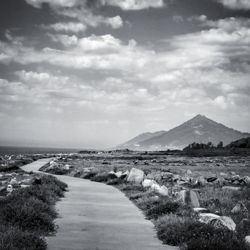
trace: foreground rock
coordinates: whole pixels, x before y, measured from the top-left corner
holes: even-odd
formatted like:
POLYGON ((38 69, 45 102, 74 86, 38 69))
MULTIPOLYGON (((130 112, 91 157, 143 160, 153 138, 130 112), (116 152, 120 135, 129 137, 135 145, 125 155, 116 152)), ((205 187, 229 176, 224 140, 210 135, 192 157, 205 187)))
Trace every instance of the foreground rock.
POLYGON ((235 231, 236 227, 236 225, 233 220, 229 217, 225 216, 220 216, 215 214, 209 213, 202 213, 200 214, 199 215, 200 219, 199 220, 200 222, 214 226, 216 228, 224 228, 228 229, 232 231, 235 231))
POLYGON ((127 181, 130 182, 138 184, 141 184, 144 178, 144 172, 141 170, 134 168, 133 167, 130 171, 130 172, 128 176, 127 181))
POLYGON ((157 193, 161 195, 162 196, 168 196, 169 194, 168 189, 167 187, 163 185, 164 186, 160 186, 160 185, 156 183, 157 184, 153 184, 151 187, 152 190, 157 193))

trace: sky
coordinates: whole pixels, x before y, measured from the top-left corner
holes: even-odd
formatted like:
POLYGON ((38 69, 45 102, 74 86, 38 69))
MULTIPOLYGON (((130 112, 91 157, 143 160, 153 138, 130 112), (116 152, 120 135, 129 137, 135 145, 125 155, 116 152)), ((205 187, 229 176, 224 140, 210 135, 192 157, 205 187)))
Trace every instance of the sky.
POLYGON ((168 130, 197 115, 201 114, 235 129, 245 132, 250 132, 250 97, 250 0, 0 0, 0 145, 19 146, 94 148, 108 148, 126 141, 141 133, 149 131, 168 130))

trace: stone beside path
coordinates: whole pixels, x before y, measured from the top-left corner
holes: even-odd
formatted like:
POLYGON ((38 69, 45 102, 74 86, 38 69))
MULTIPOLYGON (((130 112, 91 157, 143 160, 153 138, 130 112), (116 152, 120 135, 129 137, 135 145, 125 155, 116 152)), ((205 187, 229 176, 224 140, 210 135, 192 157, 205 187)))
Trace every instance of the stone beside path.
MULTIPOLYGON (((47 237, 48 246, 48 250, 173 250, 178 248, 170 246, 164 245, 158 240, 154 227, 151 221, 145 219, 141 211, 121 192, 115 188, 101 183, 92 182, 88 180, 66 176, 55 176, 60 180, 68 184, 69 191, 65 193, 65 197, 57 203, 56 208, 59 214, 59 218, 55 222, 58 226, 58 230, 55 236, 47 237)), ((23 170, 36 172, 51 159, 43 159, 21 167, 23 170)))

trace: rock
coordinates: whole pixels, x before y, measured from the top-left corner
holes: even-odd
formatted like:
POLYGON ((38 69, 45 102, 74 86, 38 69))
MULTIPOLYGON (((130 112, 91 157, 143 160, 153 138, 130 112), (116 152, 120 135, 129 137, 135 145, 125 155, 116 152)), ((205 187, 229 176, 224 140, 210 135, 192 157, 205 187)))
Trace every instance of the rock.
POLYGON ((7 192, 11 193, 13 190, 13 186, 9 184, 7 187, 7 192))
POLYGON ((212 225, 216 228, 226 228, 232 231, 235 231, 236 227, 236 225, 232 219, 232 218, 225 216, 220 216, 220 217, 211 221, 210 224, 212 225))
POLYGON ((199 201, 197 196, 196 192, 195 192, 191 190, 183 190, 181 191, 180 191, 178 196, 183 203, 187 205, 190 205, 192 207, 200 207, 199 201))
POLYGON ((123 171, 119 171, 115 173, 116 177, 119 178, 121 177, 123 173, 121 172, 123 171))
POLYGON ((248 176, 244 176, 242 179, 245 184, 245 185, 250 186, 250 177, 248 176))
POLYGON ((241 202, 239 202, 239 203, 234 206, 234 207, 231 211, 231 213, 236 214, 244 214, 248 213, 248 210, 246 206, 241 202))
POLYGON ((220 216, 212 213, 202 213, 200 214, 199 215, 199 221, 206 224, 209 224, 212 220, 220 218, 220 216))
POLYGON ((231 177, 232 181, 239 181, 240 180, 240 176, 239 175, 235 175, 231 177))
POLYGON ((144 176, 144 172, 141 170, 134 168, 133 167, 130 171, 130 172, 127 179, 128 182, 133 182, 138 184, 142 183, 144 176))
POLYGON ((201 186, 205 186, 207 183, 206 179, 202 176, 199 176, 197 180, 197 184, 199 184, 201 186))
POLYGON ((117 177, 116 173, 114 171, 110 171, 108 174, 108 177, 111 179, 116 179, 117 177))
POLYGON ((142 181, 142 186, 145 188, 151 187, 153 184, 157 184, 154 180, 146 179, 144 179, 143 183, 142 181))
POLYGON ((240 190, 240 187, 230 186, 225 186, 221 188, 224 190, 236 191, 240 190))
POLYGON ((153 184, 151 187, 152 190, 157 193, 163 196, 168 196, 169 192, 168 193, 168 189, 167 187, 163 185, 164 186, 161 186, 156 183, 157 184, 153 184))
POLYGON ((209 213, 209 210, 205 209, 207 208, 202 208, 198 207, 197 208, 193 208, 193 211, 197 213, 209 213))
POLYGON ((250 236, 246 236, 245 238, 245 242, 247 247, 250 248, 250 236))
POLYGON ((236 225, 233 220, 229 217, 225 216, 220 216, 215 214, 209 213, 202 213, 200 214, 199 215, 199 221, 203 223, 212 225, 216 228, 226 228, 230 230, 235 231, 236 227, 236 225))
POLYGON ((17 184, 17 182, 16 178, 12 178, 14 179, 11 179, 10 184, 13 185, 17 184))
POLYGON ((180 180, 181 179, 180 175, 175 174, 172 176, 172 180, 175 182, 176 180, 176 182, 180 180))
POLYGON ((229 177, 228 176, 226 173, 222 172, 220 174, 221 177, 225 178, 229 177))
POLYGON ((192 171, 188 169, 186 173, 188 175, 192 175, 192 171))
POLYGON ((209 177, 208 179, 207 177, 207 182, 215 182, 217 179, 217 177, 209 177))
POLYGON ((120 179, 126 179, 128 177, 129 173, 129 171, 127 169, 125 172, 124 171, 120 177, 120 179))

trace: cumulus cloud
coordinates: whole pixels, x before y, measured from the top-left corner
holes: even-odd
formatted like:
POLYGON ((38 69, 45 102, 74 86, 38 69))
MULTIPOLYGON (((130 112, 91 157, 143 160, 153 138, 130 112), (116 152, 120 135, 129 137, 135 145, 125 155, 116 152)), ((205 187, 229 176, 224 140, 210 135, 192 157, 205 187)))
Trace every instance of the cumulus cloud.
POLYGON ((25 0, 26 2, 36 8, 41 8, 44 3, 51 5, 49 6, 58 7, 73 7, 80 4, 81 1, 86 2, 85 0, 25 0))
POLYGON ((68 32, 77 33, 86 31, 87 27, 83 23, 75 22, 59 22, 61 23, 57 23, 49 25, 42 25, 42 28, 50 30, 53 30, 59 32, 68 32))
MULTIPOLYGON (((94 80, 93 87, 84 93, 76 87, 75 96, 80 93, 87 98, 78 102, 78 105, 89 105, 91 100, 96 100, 107 108, 105 112, 121 112, 121 110, 140 110, 140 112, 149 112, 153 109, 162 112, 169 106, 181 106, 210 107, 225 109, 233 109, 238 106, 246 106, 250 103, 245 96, 240 103, 239 97, 250 92, 248 80, 250 76, 250 68, 247 62, 250 51, 250 28, 246 19, 235 19, 229 18, 216 21, 203 19, 207 27, 206 30, 188 34, 180 35, 166 41, 166 49, 162 48, 160 52, 138 45, 133 39, 127 43, 109 34, 100 36, 94 35, 82 37, 62 35, 54 35, 50 37, 55 41, 64 45, 64 49, 45 48, 40 51, 20 44, 0 43, 0 52, 3 62, 8 63, 12 61, 22 64, 38 63, 44 65, 51 65, 69 69, 84 70, 101 74, 100 81, 94 80), (104 74, 108 73, 109 78, 104 74)), ((58 92, 50 92, 54 97, 58 96, 58 92)), ((28 81, 24 76, 21 80, 28 81)), ((45 75, 38 75, 37 77, 45 77, 45 75)))
POLYGON ((121 28, 123 25, 123 21, 120 16, 106 17, 101 15, 97 15, 93 14, 93 9, 89 8, 87 4, 88 0, 26 0, 26 2, 36 8, 41 8, 44 3, 48 4, 58 15, 62 15, 68 17, 78 20, 78 23, 74 22, 64 23, 59 23, 48 25, 47 26, 43 25, 44 28, 48 28, 53 29, 57 31, 75 32, 86 31, 87 26, 96 27, 102 24, 111 27, 115 29, 121 28))
POLYGON ((153 0, 155 1, 147 0, 101 0, 102 4, 105 5, 115 6, 120 8, 124 10, 140 10, 150 8, 160 8, 164 6, 164 1, 162 0, 153 0))
POLYGON ((249 10, 250 8, 250 1, 248 0, 216 0, 222 4, 226 7, 231 8, 229 9, 233 9, 240 10, 238 9, 249 10))

